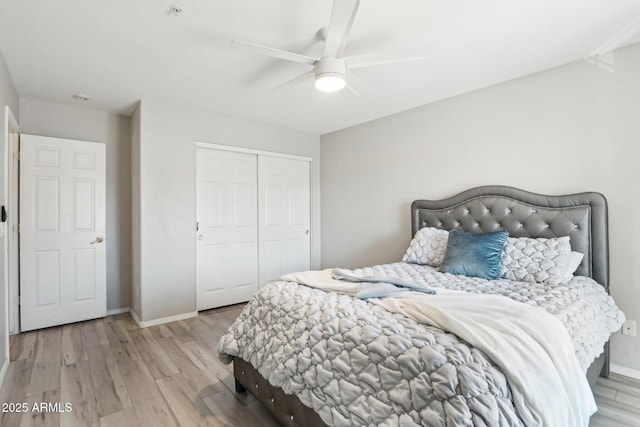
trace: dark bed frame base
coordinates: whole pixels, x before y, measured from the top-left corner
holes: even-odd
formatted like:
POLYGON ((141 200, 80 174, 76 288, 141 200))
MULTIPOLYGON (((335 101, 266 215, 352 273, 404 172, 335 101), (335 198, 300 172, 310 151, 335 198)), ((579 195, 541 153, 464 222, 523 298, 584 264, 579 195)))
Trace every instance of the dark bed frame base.
POLYGON ((605 344, 603 353, 597 358, 593 362, 588 369, 586 375, 591 388, 593 390, 598 378, 598 377, 602 377, 609 378, 609 352, 610 354, 609 342, 605 343, 605 344))
POLYGON ((251 364, 240 358, 234 358, 233 362, 236 392, 241 393, 249 390, 256 398, 279 422, 282 426, 289 427, 327 427, 318 414, 301 402, 297 396, 284 393, 280 388, 272 386, 251 364))

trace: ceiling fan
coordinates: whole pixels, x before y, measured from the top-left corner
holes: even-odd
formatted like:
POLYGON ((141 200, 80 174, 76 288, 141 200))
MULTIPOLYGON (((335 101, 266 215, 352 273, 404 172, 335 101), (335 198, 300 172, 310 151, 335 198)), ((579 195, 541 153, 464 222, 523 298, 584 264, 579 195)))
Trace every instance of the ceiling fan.
POLYGON ((429 56, 425 49, 413 50, 405 50, 400 52, 378 53, 350 56, 343 56, 353 22, 359 6, 359 0, 334 0, 329 24, 326 29, 321 30, 325 43, 322 56, 317 58, 251 43, 234 40, 231 46, 259 54, 292 62, 313 66, 313 69, 275 88, 274 90, 294 87, 313 80, 317 89, 326 92, 336 92, 342 90, 345 86, 357 95, 369 91, 368 87, 358 78, 353 74, 352 70, 362 68, 391 63, 423 59, 429 56))
POLYGON ((586 61, 599 67, 600 68, 610 72, 614 72, 614 50, 615 50, 635 41, 638 41, 638 37, 640 34, 640 17, 638 17, 633 21, 631 22, 605 41, 592 51, 586 59, 586 61))

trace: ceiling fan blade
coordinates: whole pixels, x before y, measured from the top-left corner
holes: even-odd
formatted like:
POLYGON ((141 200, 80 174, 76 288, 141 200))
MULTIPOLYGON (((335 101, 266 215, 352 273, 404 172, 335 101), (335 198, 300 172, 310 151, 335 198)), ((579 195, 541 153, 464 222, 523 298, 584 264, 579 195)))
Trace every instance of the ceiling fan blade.
POLYGON ((343 55, 353 22, 359 6, 359 0, 334 0, 324 48, 323 57, 340 57, 343 55))
POLYGON ((371 91, 369 87, 349 70, 346 70, 345 76, 347 88, 352 91, 355 95, 360 96, 365 94, 369 94, 371 91))
POLYGON ((603 54, 623 46, 636 36, 640 31, 640 16, 633 21, 604 42, 590 53, 588 57, 596 57, 603 54))
POLYGON ((262 55, 276 58, 292 62, 307 64, 312 66, 318 59, 278 49, 241 41, 233 40, 232 43, 232 47, 244 50, 262 55))
POLYGON ((307 82, 313 82, 314 74, 313 70, 308 72, 294 78, 272 89, 272 91, 278 91, 292 89, 303 84, 307 82))
POLYGON ((412 49, 393 52, 387 52, 357 55, 344 58, 348 67, 352 69, 362 68, 393 63, 411 61, 425 59, 430 57, 430 50, 422 48, 423 49, 412 49))

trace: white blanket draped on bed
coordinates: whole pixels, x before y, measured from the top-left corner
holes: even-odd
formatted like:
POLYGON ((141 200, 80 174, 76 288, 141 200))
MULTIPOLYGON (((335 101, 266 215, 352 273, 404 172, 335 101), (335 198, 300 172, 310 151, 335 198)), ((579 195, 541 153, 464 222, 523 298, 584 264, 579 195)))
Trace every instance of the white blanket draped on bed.
MULTIPOLYGON (((437 296, 408 291, 393 297, 368 299, 372 302, 393 313, 400 313, 420 323, 437 327, 456 335, 487 354, 502 370, 508 379, 512 392, 514 403, 524 423, 529 426, 587 426, 591 415, 597 410, 594 399, 585 375, 577 361, 571 340, 563 324, 554 316, 539 308, 518 302, 499 295, 477 294, 439 289, 437 296)), ((357 293, 359 284, 335 280, 329 270, 313 271, 288 274, 281 279, 325 290, 341 292, 353 295, 357 293)))

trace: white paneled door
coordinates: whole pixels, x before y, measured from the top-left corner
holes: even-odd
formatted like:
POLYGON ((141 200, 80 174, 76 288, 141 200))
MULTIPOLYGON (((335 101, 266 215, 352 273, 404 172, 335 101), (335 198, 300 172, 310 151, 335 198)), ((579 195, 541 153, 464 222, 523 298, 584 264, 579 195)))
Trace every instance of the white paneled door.
POLYGON ((25 331, 106 316, 105 189, 105 148, 104 144, 28 135, 21 135, 20 177, 20 281, 21 303, 21 330, 25 331))
POLYGON ((286 158, 259 156, 259 222, 260 286, 264 286, 268 281, 277 280, 281 275, 291 272, 310 270, 310 165, 308 161, 286 158))
POLYGON ((197 148, 196 190, 197 194, 196 257, 197 307, 201 310, 248 301, 257 289, 258 276, 257 187, 257 156, 253 154, 240 153, 202 148, 197 148))

